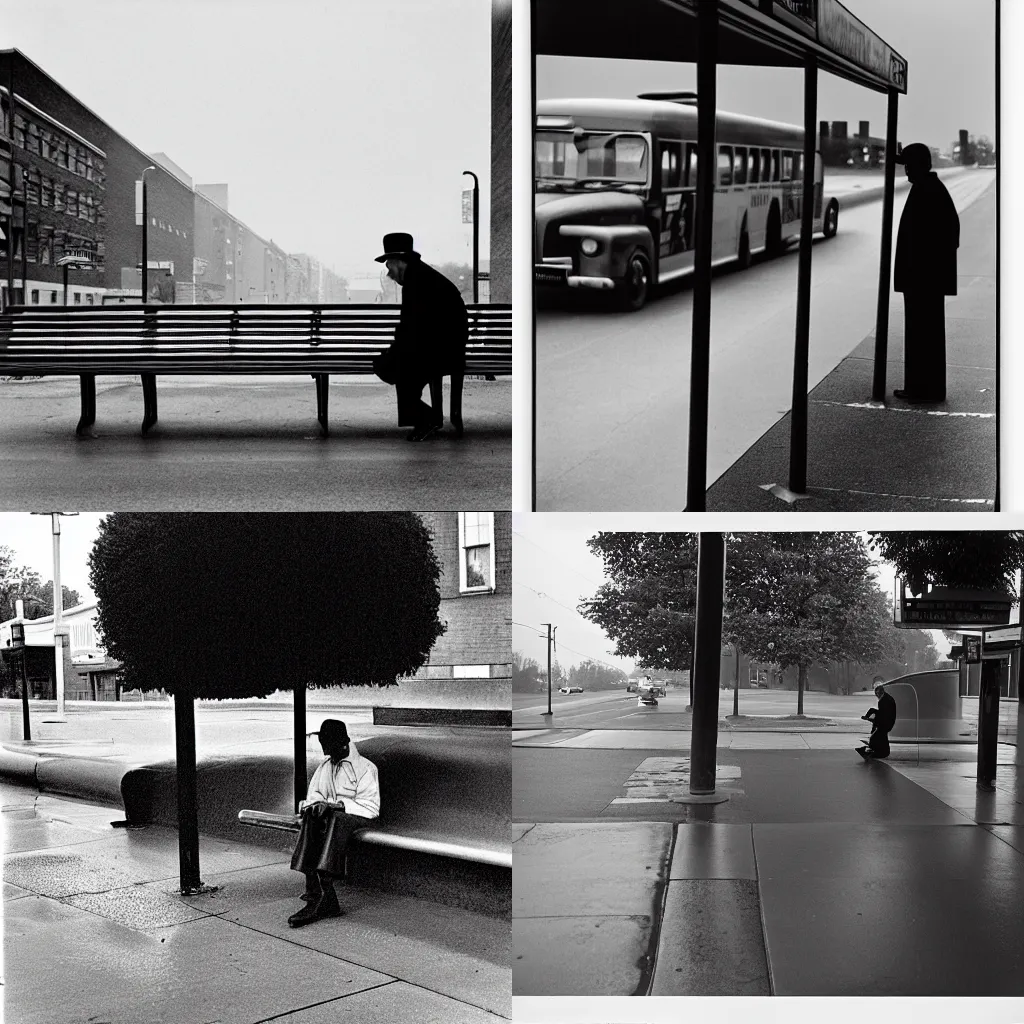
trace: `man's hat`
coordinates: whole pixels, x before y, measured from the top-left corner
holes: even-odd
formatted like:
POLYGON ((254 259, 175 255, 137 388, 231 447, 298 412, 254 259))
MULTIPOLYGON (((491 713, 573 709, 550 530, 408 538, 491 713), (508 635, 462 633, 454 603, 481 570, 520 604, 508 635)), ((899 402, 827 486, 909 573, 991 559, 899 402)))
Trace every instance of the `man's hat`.
POLYGON ((898 152, 895 157, 895 162, 904 165, 908 162, 923 162, 927 167, 931 168, 931 153, 928 147, 922 143, 911 143, 904 147, 901 152, 898 152))
POLYGON ((307 736, 319 736, 322 742, 327 744, 331 744, 337 741, 349 741, 346 724, 342 721, 333 719, 324 719, 318 731, 307 733, 307 736))
POLYGON ((375 262, 384 262, 390 258, 418 258, 420 254, 413 249, 413 238, 411 234, 400 232, 384 234, 383 241, 384 253, 376 258, 375 262))

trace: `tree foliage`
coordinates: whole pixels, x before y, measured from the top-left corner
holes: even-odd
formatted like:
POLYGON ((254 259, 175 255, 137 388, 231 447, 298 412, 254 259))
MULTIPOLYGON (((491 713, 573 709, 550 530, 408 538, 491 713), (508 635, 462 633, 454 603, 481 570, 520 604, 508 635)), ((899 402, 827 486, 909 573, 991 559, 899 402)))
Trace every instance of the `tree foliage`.
POLYGON ((292 686, 388 685, 421 667, 444 626, 437 620, 439 567, 424 523, 412 513, 287 514, 213 513, 116 513, 103 520, 90 559, 91 582, 98 600, 98 627, 108 653, 121 662, 124 688, 154 689, 201 698, 261 696, 292 686))
MULTIPOLYGON (((890 612, 871 572, 871 557, 861 537, 851 533, 743 533, 728 535, 723 639, 737 643, 744 652, 759 661, 800 667, 833 661, 873 662, 892 652, 894 641, 883 627, 890 612)), ((579 605, 581 614, 600 625, 615 642, 617 655, 637 658, 640 663, 654 669, 684 670, 690 667, 696 606, 697 536, 691 533, 598 533, 587 545, 602 558, 610 581, 599 588, 594 598, 579 605)))
POLYGON ((1024 565, 1024 531, 985 531, 913 532, 871 532, 870 547, 896 568, 897 574, 908 583, 915 594, 921 594, 927 583, 956 588, 1003 591, 1010 594, 1014 592, 1015 572, 1024 565))
POLYGON ((535 659, 528 657, 517 651, 513 651, 512 660, 512 686, 513 692, 536 692, 546 685, 546 679, 539 664, 535 659))
MULTIPOLYGON (((15 552, 8 547, 0 546, 0 622, 16 617, 16 600, 20 598, 25 601, 25 619, 31 619, 44 617, 53 613, 53 581, 49 580, 44 582, 36 571, 15 563, 15 552)), ((62 584, 63 607, 70 608, 82 603, 78 592, 62 584)))
POLYGON ((586 690, 619 689, 625 686, 628 679, 627 674, 622 670, 597 662, 587 659, 572 667, 569 673, 568 680, 569 685, 582 686, 586 690))

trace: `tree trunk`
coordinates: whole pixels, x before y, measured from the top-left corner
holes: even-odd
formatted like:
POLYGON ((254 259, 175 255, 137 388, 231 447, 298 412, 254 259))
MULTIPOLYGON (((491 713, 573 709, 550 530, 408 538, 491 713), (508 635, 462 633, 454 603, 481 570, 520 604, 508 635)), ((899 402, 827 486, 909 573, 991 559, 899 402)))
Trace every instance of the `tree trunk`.
POLYGON ((798 667, 798 702, 797 715, 804 715, 804 692, 807 680, 807 665, 801 663, 798 667))
POLYGON ((178 694, 174 696, 178 817, 180 889, 183 894, 194 893, 202 888, 199 865, 194 700, 189 696, 178 694))
POLYGON ((306 771, 306 685, 297 683, 293 688, 294 698, 294 794, 295 810, 297 814, 299 802, 305 798, 307 788, 306 771))

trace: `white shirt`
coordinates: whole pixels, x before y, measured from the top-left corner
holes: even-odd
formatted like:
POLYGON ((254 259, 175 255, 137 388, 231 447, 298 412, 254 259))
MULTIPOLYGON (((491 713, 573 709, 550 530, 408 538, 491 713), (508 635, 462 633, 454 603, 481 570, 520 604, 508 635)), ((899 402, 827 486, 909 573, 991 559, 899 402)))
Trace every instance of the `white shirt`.
POLYGON ((300 802, 299 811, 316 802, 325 802, 330 805, 342 808, 346 813, 371 819, 379 815, 380 800, 377 767, 357 752, 355 744, 350 742, 350 754, 337 764, 332 764, 330 757, 325 757, 311 778, 306 799, 300 802))

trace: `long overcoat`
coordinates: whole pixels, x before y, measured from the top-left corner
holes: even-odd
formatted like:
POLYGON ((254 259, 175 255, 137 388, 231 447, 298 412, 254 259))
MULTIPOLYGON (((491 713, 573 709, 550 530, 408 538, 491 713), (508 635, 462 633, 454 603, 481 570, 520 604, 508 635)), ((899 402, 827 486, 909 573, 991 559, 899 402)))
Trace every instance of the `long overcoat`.
POLYGON ((954 296, 957 292, 957 253, 960 227, 957 212, 948 190, 933 170, 911 186, 899 224, 894 265, 894 289, 898 292, 935 292, 954 296))

